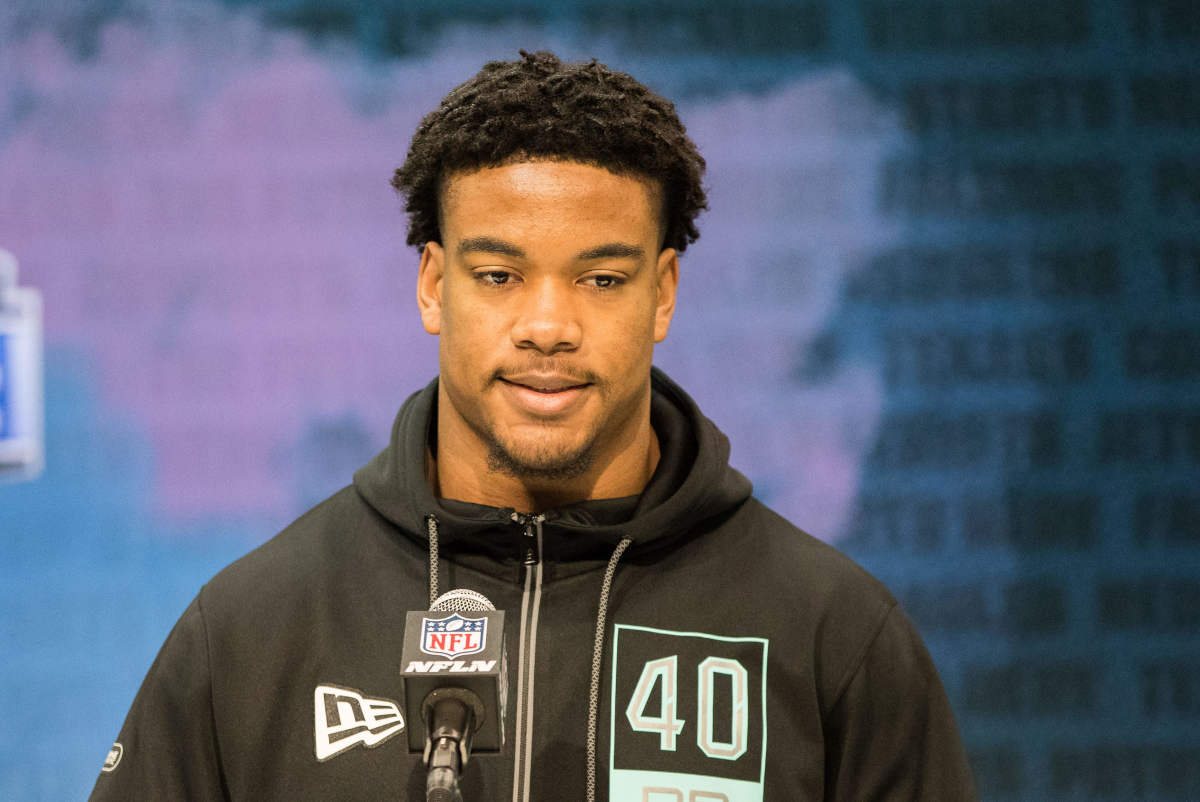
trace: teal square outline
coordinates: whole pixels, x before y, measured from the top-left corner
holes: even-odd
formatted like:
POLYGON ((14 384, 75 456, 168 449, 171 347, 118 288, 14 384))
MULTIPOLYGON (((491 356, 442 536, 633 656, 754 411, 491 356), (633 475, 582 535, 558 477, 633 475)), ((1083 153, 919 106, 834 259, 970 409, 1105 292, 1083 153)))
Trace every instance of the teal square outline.
POLYGON ((659 628, 618 623, 614 625, 614 630, 610 677, 610 725, 608 774, 611 787, 615 756, 616 680, 620 631, 624 629, 678 637, 695 637, 724 642, 739 643, 757 642, 762 644, 763 650, 762 687, 762 749, 759 784, 765 784, 765 769, 768 741, 767 718, 767 687, 769 640, 763 637, 751 636, 723 636, 700 632, 667 630, 659 628))

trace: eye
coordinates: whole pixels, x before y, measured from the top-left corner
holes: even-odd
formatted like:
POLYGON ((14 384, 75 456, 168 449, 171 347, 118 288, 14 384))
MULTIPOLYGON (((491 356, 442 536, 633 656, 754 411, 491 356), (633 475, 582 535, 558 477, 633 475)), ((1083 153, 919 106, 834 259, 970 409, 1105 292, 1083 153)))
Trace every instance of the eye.
POLYGON ((610 274, 598 274, 589 276, 583 280, 597 289, 602 290, 608 290, 617 288, 625 283, 625 278, 621 276, 610 274))
POLYGON ((500 270, 485 270, 473 274, 477 281, 486 286, 497 287, 509 284, 512 278, 512 274, 506 271, 500 270))

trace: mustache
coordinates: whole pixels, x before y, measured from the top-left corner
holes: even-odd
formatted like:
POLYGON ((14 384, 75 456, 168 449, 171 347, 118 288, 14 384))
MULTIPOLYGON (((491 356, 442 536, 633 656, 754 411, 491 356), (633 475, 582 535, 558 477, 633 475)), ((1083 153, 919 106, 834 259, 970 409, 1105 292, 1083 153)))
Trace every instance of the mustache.
POLYGON ((599 375, 587 369, 565 363, 550 361, 529 361, 529 362, 506 364, 495 369, 491 377, 492 382, 498 381, 510 376, 517 376, 528 374, 551 375, 565 379, 574 384, 590 384, 599 385, 604 383, 599 375))

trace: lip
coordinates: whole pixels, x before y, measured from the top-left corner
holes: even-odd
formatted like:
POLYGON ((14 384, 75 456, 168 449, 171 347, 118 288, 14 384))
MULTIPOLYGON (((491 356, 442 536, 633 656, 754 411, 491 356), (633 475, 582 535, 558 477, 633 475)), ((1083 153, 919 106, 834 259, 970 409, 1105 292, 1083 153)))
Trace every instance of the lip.
POLYGON ((580 383, 577 379, 547 374, 523 374, 499 378, 499 382, 503 392, 517 407, 528 413, 539 416, 556 415, 565 413, 580 402, 590 387, 589 383, 580 383))

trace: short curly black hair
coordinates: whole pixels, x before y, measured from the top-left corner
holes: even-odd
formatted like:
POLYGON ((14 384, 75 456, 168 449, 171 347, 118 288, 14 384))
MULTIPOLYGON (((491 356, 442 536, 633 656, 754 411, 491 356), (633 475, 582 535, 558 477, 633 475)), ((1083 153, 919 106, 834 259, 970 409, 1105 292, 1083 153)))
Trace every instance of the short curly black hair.
POLYGON ((440 241, 439 200, 445 181, 451 174, 528 160, 571 160, 657 182, 663 200, 663 245, 681 252, 699 236, 694 219, 708 204, 700 180, 706 165, 675 112, 674 105, 629 76, 596 62, 564 63, 552 53, 520 51, 519 61, 490 61, 472 78, 453 89, 417 127, 405 163, 395 171, 391 184, 405 196, 409 221, 408 244, 422 248, 426 242, 440 241))

